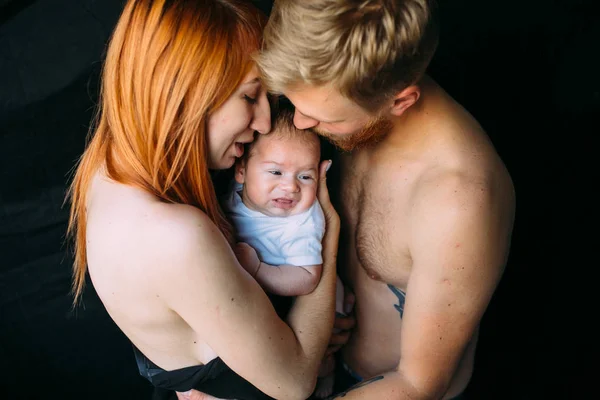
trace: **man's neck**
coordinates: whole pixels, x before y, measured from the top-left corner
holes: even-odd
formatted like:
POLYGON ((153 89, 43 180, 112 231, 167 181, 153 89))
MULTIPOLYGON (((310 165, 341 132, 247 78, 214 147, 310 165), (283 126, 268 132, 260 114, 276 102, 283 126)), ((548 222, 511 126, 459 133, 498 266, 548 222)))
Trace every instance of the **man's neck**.
POLYGON ((382 145, 391 146, 411 152, 425 148, 431 139, 431 130, 426 128, 428 120, 431 116, 431 103, 433 99, 437 94, 437 84, 428 77, 424 77, 419 84, 421 91, 420 96, 418 101, 403 112, 401 116, 392 117, 392 121, 393 127, 390 133, 381 143, 382 145))

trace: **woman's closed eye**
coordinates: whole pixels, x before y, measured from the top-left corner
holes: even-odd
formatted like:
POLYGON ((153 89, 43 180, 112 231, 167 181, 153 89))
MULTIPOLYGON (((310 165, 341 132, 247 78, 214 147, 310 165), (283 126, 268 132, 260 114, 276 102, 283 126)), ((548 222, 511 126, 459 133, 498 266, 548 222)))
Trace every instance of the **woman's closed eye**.
POLYGON ((247 96, 245 93, 244 98, 249 104, 255 104, 257 103, 257 99, 248 95, 247 96))

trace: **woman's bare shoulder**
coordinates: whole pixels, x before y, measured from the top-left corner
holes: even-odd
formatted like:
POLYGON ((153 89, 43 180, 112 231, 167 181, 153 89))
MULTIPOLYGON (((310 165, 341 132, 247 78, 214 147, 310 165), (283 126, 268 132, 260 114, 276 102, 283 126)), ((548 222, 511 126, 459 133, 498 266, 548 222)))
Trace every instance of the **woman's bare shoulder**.
POLYGON ((199 264, 203 254, 215 251, 221 257, 231 250, 226 240, 217 227, 203 211, 190 205, 167 203, 142 190, 103 179, 99 179, 91 192, 88 213, 88 234, 90 254, 98 265, 128 264, 127 271, 142 269, 149 278, 153 270, 159 278, 176 270, 199 264))
POLYGON ((145 233, 153 247, 148 251, 156 257, 166 256, 176 260, 182 260, 196 257, 206 251, 223 251, 229 247, 222 233, 206 214, 196 207, 180 204, 170 204, 160 203, 153 206, 147 216, 147 220, 143 224, 145 233))

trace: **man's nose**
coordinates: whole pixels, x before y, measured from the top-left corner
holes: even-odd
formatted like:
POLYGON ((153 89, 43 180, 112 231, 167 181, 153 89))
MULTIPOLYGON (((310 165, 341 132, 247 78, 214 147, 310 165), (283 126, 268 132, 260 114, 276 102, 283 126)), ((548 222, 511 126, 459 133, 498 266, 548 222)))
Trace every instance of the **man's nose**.
POLYGON ((296 128, 301 129, 307 129, 312 128, 318 125, 319 121, 312 118, 310 118, 301 114, 296 110, 294 114, 294 119, 293 121, 296 128))

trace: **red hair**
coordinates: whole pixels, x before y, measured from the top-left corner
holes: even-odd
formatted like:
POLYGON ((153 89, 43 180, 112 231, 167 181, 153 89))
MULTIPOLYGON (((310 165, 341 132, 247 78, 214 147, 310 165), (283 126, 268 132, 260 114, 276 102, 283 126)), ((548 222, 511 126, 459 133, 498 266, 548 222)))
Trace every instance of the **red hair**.
POLYGON ((68 193, 72 202, 68 233, 75 241, 75 258, 73 276, 73 291, 77 302, 83 290, 87 266, 86 243, 86 215, 87 193, 93 176, 102 166, 111 180, 139 188, 154 195, 165 202, 193 205, 206 213, 231 243, 233 239, 230 225, 220 209, 208 168, 208 155, 206 135, 208 117, 227 100, 253 66, 252 53, 259 48, 266 17, 250 4, 241 0, 220 0, 204 1, 130 0, 124 8, 109 44, 103 71, 101 96, 95 131, 80 161, 68 193))

